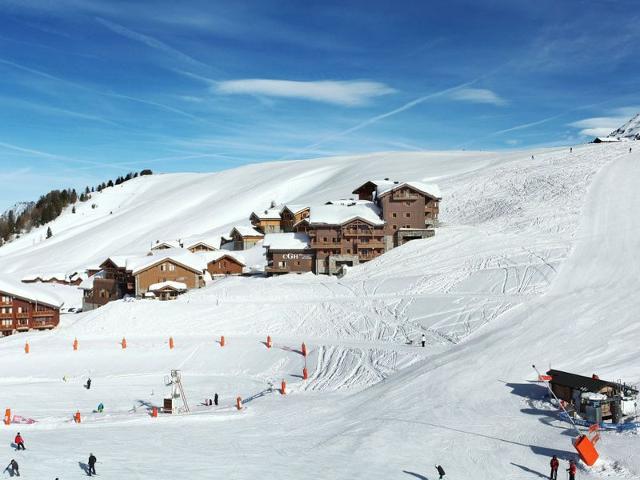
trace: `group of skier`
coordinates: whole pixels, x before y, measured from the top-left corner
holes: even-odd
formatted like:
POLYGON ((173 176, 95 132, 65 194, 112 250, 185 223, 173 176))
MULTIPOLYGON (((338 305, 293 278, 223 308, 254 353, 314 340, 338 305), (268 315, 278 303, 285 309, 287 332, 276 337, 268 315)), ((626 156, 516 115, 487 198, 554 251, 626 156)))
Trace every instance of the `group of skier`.
MULTIPOLYGON (((558 471, 560 464, 558 459, 556 455, 554 455, 550 461, 550 465, 551 471, 550 476, 550 480, 557 480, 558 471)), ((575 476, 577 472, 577 468, 576 464, 574 460, 570 460, 569 466, 566 470, 569 476, 569 480, 575 480, 575 476)))
MULTIPOLYGON (((7 466, 3 472, 8 472, 11 477, 16 476, 20 476, 19 466, 18 462, 14 459, 12 459, 7 466)), ((86 472, 88 476, 97 475, 95 466, 97 459, 92 452, 90 454, 87 467, 86 472)), ((14 439, 14 443, 16 451, 22 450, 26 450, 24 440, 19 431, 14 439)))

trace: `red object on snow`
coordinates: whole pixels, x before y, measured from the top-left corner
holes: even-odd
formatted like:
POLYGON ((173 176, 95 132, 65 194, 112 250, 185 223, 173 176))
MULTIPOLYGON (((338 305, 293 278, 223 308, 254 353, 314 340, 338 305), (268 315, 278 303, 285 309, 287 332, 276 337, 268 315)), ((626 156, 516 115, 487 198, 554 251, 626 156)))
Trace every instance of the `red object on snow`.
POLYGON ((173 337, 170 337, 169 340, 169 348, 172 349, 174 348, 174 342, 173 337))
POLYGON ((73 346, 73 350, 76 351, 78 350, 79 343, 77 339, 78 338, 74 339, 73 346))
POLYGON ((301 348, 302 354, 305 358, 307 355, 307 349, 305 343, 303 341, 301 348))
POLYGON ((242 400, 240 396, 238 396, 236 400, 236 406, 238 410, 241 410, 242 408, 242 400))
POLYGON ((578 453, 581 459, 586 465, 590 466, 594 465, 597 460, 599 456, 592 441, 585 435, 581 435, 581 436, 577 438, 574 444, 574 447, 578 453))
POLYGON ((226 337, 222 336, 220 338, 220 346, 223 347, 225 346, 225 338, 226 337))
POLYGON ((155 418, 158 417, 158 407, 155 407, 155 405, 152 409, 151 416, 155 418))
POLYGON ((286 384, 285 380, 282 380, 281 385, 281 394, 284 395, 286 394, 286 384))
POLYGON ((306 367, 304 368, 303 369, 303 378, 304 380, 308 379, 308 372, 306 367))

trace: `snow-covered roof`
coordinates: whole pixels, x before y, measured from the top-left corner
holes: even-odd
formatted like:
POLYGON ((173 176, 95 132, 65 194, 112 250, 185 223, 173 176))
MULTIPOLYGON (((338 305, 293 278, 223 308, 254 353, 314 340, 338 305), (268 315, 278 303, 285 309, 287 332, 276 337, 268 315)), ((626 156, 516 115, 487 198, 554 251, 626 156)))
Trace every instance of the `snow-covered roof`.
POLYGON ((219 235, 215 236, 202 236, 194 235, 182 240, 183 242, 184 248, 188 249, 196 246, 200 244, 207 246, 213 249, 219 249, 221 245, 221 241, 223 237, 219 235))
POLYGON ((56 273, 33 273, 22 277, 21 282, 30 282, 35 281, 39 279, 43 281, 47 281, 58 280, 63 281, 67 279, 67 275, 63 273, 58 272, 56 273))
POLYGON ((111 256, 106 259, 100 266, 99 268, 101 268, 103 264, 109 261, 115 265, 119 268, 126 268, 127 266, 127 261, 132 257, 129 255, 114 255, 116 256, 111 256))
POLYGON ((256 216, 260 220, 279 220, 281 216, 280 214, 282 209, 281 207, 275 207, 268 209, 257 211, 252 212, 251 216, 256 216))
POLYGON ((345 199, 331 200, 325 203, 325 204, 330 205, 328 204, 334 205, 351 206, 361 204, 365 205, 371 203, 367 200, 363 200, 355 199, 348 198, 350 199, 345 199))
POLYGON ((250 226, 235 226, 231 231, 230 236, 233 236, 234 231, 238 232, 239 235, 243 237, 250 236, 259 237, 263 237, 264 235, 260 232, 254 228, 250 226))
POLYGON ((309 205, 301 204, 284 204, 280 210, 281 213, 285 208, 292 212, 294 215, 303 211, 306 209, 310 208, 309 205))
POLYGON ((607 143, 618 142, 622 141, 618 138, 616 137, 597 137, 594 139, 594 143, 607 143))
POLYGON ((376 188, 376 192, 377 198, 395 190, 405 187, 410 187, 419 191, 429 196, 440 199, 442 195, 437 184, 430 184, 414 181, 410 181, 408 182, 401 182, 397 183, 393 182, 387 182, 383 185, 378 185, 376 188))
POLYGON ((13 296, 35 301, 55 307, 61 307, 64 303, 61 299, 43 288, 19 283, 15 283, 6 279, 0 279, 0 292, 13 296))
POLYGON ((159 249, 176 248, 181 248, 181 245, 179 241, 175 240, 168 240, 170 241, 165 241, 157 242, 150 248, 153 250, 159 249))
POLYGON ((165 282, 156 283, 149 286, 148 291, 156 291, 160 290, 164 288, 168 288, 179 291, 187 291, 187 286, 184 282, 170 281, 163 281, 165 282))
POLYGON ((151 255, 129 259, 127 262, 127 269, 132 271, 133 276, 134 275, 164 261, 172 261, 196 272, 200 273, 206 268, 206 264, 201 257, 187 250, 177 249, 169 249, 156 251, 151 255))
POLYGON ((384 221, 380 217, 380 209, 372 202, 355 203, 350 206, 332 204, 313 207, 311 208, 309 219, 310 224, 317 224, 340 225, 357 218, 361 219, 373 225, 383 225, 384 221))
POLYGON ((207 252, 199 252, 196 254, 203 259, 206 264, 216 261, 224 257, 229 257, 235 260, 244 266, 246 265, 245 261, 243 256, 236 253, 232 251, 222 250, 217 251, 207 252))
POLYGON ((293 233, 275 233, 267 234, 263 242, 263 246, 272 250, 306 250, 309 246, 310 239, 308 235, 303 233, 293 233))

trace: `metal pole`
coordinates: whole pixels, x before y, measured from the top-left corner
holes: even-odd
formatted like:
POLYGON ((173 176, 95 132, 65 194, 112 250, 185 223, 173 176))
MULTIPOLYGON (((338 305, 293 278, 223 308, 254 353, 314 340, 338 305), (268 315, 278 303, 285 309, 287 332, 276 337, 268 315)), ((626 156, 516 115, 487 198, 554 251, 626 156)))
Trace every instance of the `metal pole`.
MULTIPOLYGON (((577 426, 573 420, 551 388, 549 384, 546 380, 543 380, 548 390, 554 398, 557 401, 558 405, 567 416, 570 422, 578 435, 582 435, 577 426)), ((542 375, 535 365, 532 366, 538 374, 538 378, 542 380, 542 375)))

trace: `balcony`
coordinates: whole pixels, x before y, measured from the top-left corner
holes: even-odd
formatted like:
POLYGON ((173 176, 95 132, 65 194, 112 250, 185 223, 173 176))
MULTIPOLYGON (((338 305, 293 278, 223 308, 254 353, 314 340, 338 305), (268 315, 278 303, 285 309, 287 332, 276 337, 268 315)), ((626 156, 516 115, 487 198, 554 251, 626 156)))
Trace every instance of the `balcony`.
POLYGON ((17 313, 16 314, 16 318, 20 319, 23 318, 27 318, 29 317, 29 313, 27 312, 19 312, 17 313))
POLYGON ((393 200, 402 201, 412 201, 417 200, 421 197, 417 194, 413 193, 410 193, 396 192, 392 194, 392 198, 393 200))
POLYGON ((278 274, 283 273, 289 273, 289 271, 287 267, 280 267, 268 266, 264 269, 266 273, 278 274))
POLYGON ((311 247, 314 248, 341 248, 343 243, 339 242, 328 242, 318 241, 316 242, 312 242, 311 247))
POLYGON ((36 312, 33 312, 32 316, 35 318, 36 317, 53 317, 54 313, 53 311, 40 311, 36 312))
POLYGON ((11 313, 0 313, 0 319, 11 319, 13 318, 13 314, 11 313))

